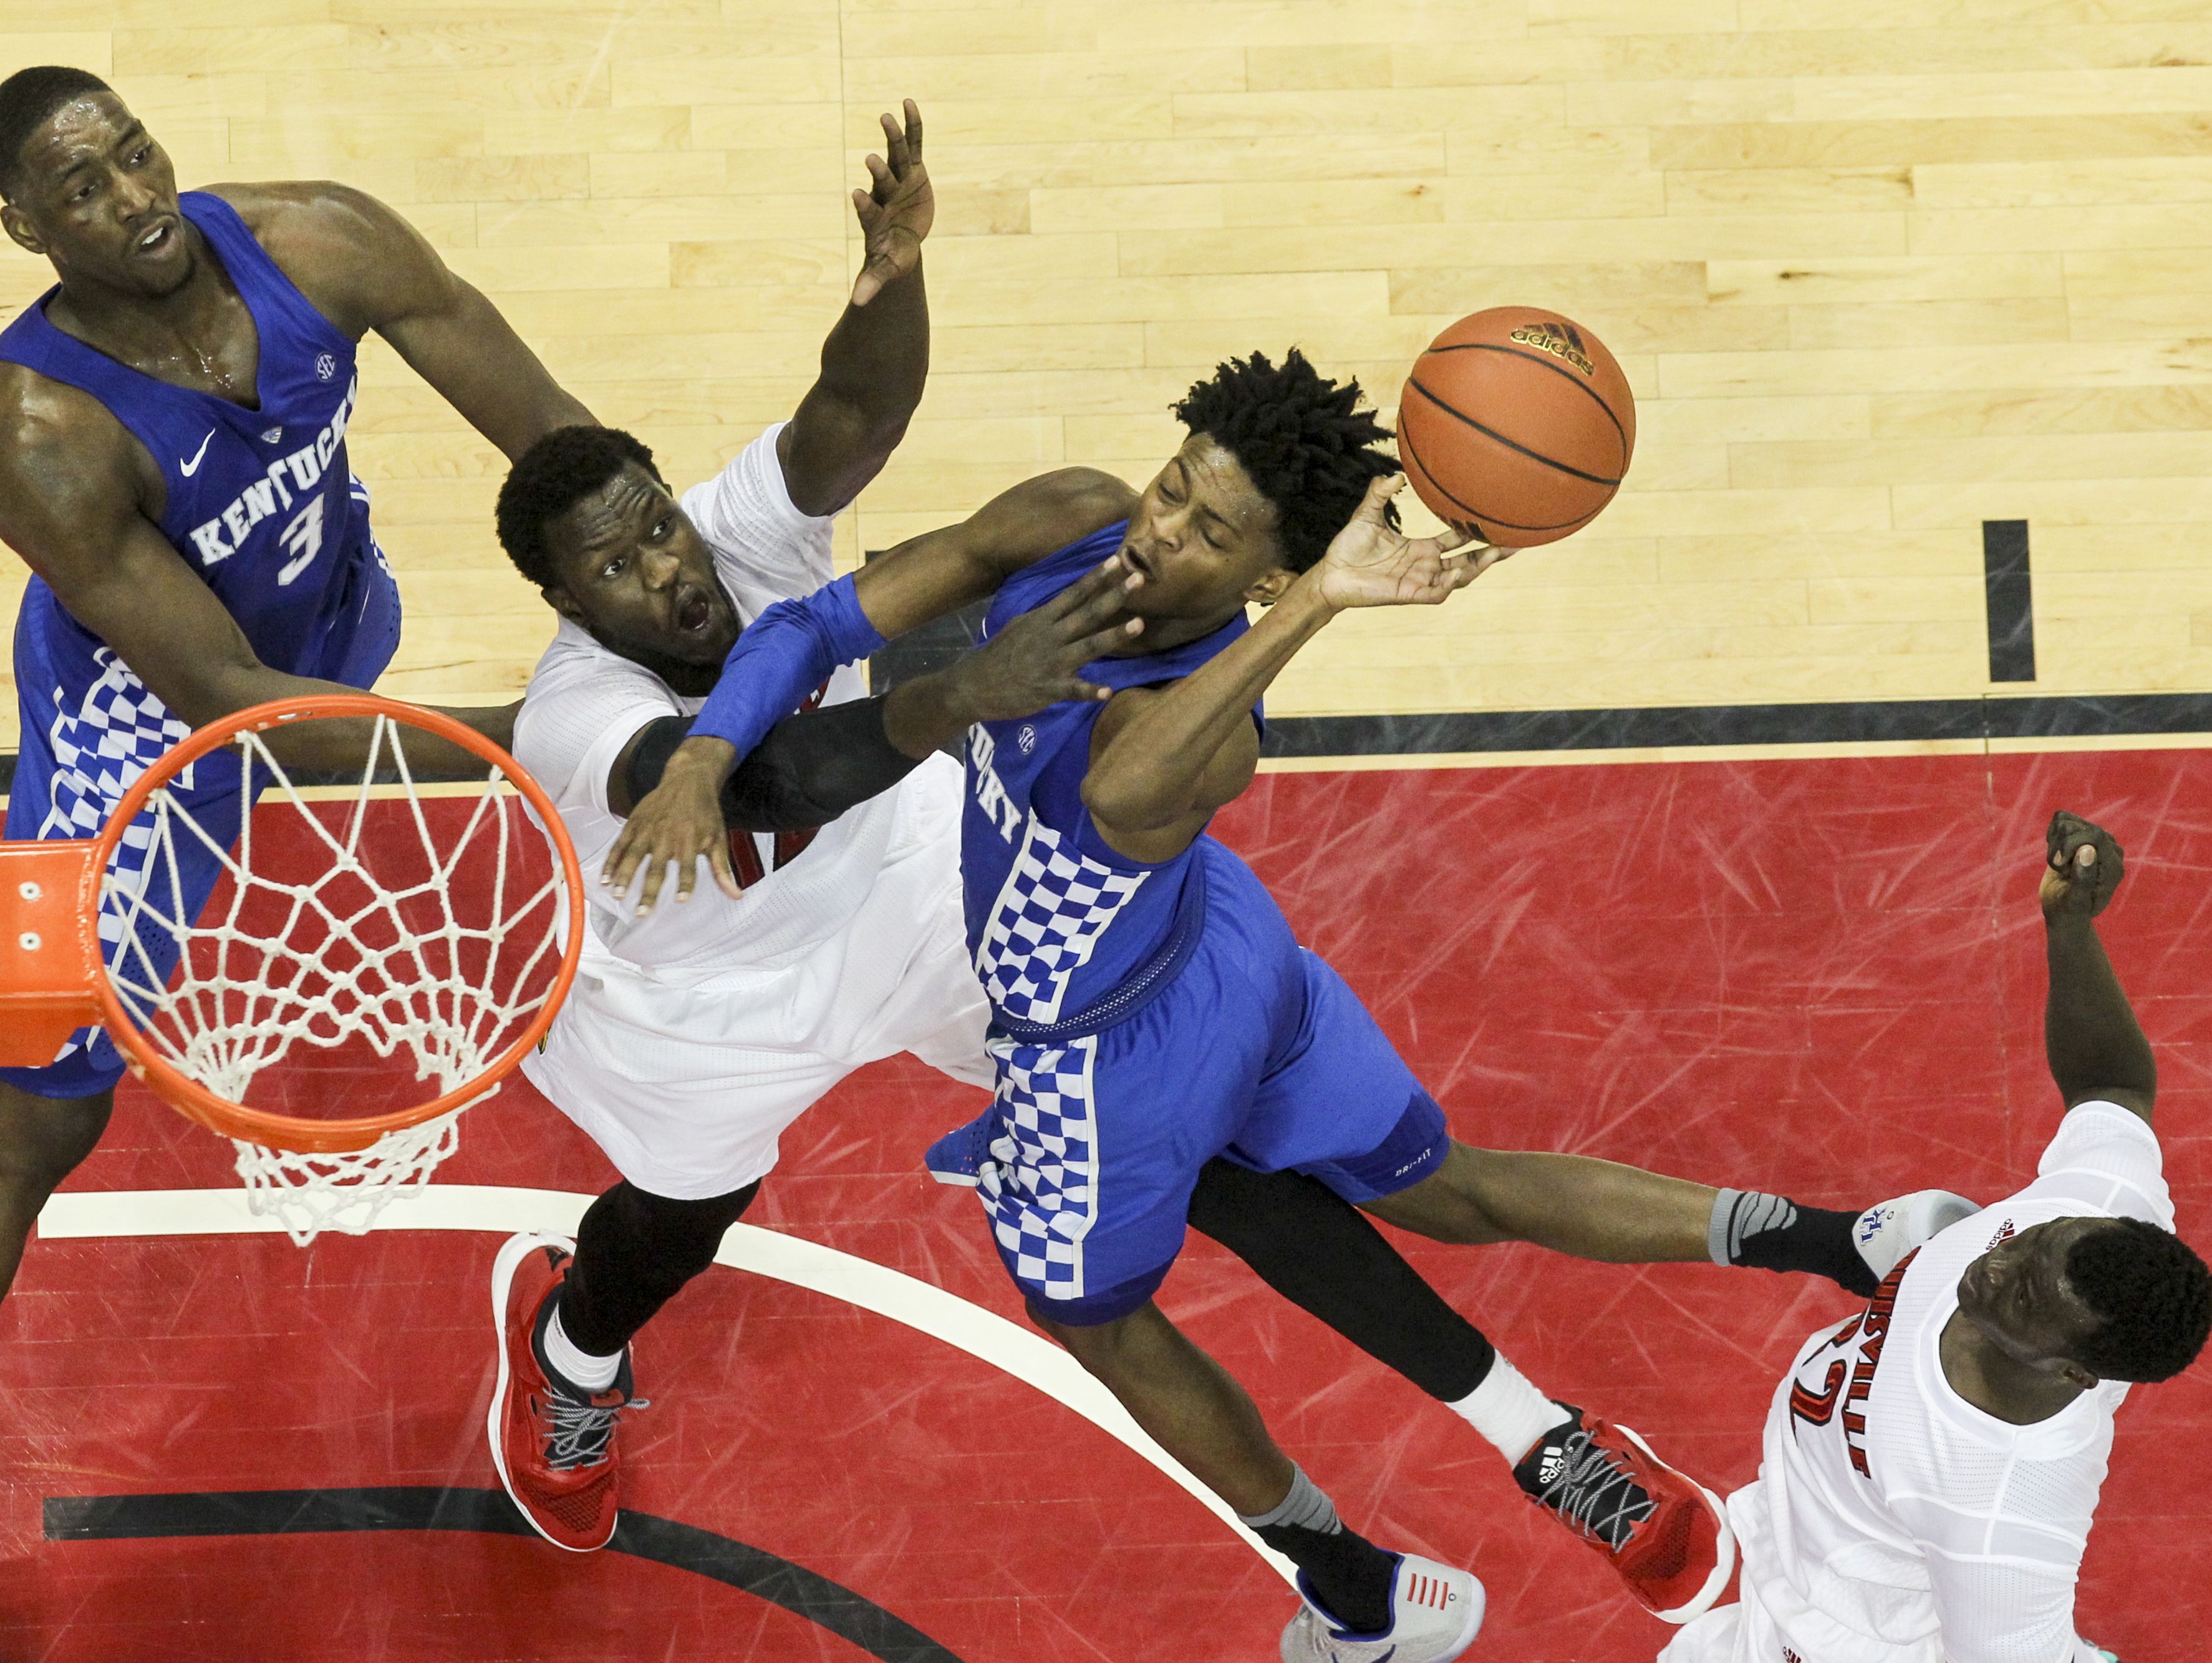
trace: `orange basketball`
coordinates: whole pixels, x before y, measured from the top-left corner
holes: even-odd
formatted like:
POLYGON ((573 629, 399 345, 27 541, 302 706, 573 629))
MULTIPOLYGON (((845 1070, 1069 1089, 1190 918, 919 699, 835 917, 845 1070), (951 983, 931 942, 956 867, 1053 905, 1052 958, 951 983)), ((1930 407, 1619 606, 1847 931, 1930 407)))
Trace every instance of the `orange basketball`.
POLYGON ((1553 543, 1585 526, 1612 500, 1630 464, 1636 434, 1633 399, 1620 366, 1595 336, 1555 313, 1528 307, 1490 308, 1462 319, 1438 335, 1417 362, 1401 397, 1397 438, 1401 464, 1418 495, 1437 516, 1498 544, 1521 548, 1553 543))

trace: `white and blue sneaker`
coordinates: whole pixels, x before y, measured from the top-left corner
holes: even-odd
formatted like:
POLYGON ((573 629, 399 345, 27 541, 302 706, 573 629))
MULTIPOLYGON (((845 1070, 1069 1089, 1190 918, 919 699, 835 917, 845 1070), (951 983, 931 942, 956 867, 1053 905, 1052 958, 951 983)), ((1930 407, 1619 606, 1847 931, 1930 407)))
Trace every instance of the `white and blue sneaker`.
POLYGON ((1899 1262, 1945 1229, 1981 1211, 1980 1205, 1952 1193, 1931 1189, 1913 1193, 1878 1205, 1862 1213, 1852 1227, 1852 1243, 1872 1271, 1877 1283, 1885 1280, 1899 1262))
POLYGON ((939 1183, 974 1188, 980 1185, 983 1168, 994 1161, 989 1146, 1000 1119, 995 1103, 974 1120, 934 1141, 925 1153, 924 1166, 939 1183))
POLYGON ((1470 1573, 1413 1555, 1399 1556, 1390 1592, 1390 1624, 1382 1630, 1364 1634, 1345 1631, 1320 1607, 1303 1573, 1297 1578, 1303 1605, 1283 1632, 1280 1647, 1281 1663, 1446 1663, 1461 1656, 1478 1634, 1485 1614, 1486 1597, 1481 1583, 1470 1573))

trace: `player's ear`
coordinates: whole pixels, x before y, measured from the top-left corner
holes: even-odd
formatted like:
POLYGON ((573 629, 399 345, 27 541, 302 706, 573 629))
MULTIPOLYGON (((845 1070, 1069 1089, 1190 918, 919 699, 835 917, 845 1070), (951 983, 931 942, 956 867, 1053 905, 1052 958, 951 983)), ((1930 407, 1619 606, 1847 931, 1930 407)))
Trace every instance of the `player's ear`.
POLYGON ((588 623, 580 605, 562 586, 543 586, 540 594, 560 616, 588 629, 588 623))
POLYGON ((1266 606, 1273 606, 1296 580, 1298 574, 1284 567, 1277 567, 1271 569, 1245 591, 1244 598, 1249 602, 1266 606))
POLYGON ((2094 1390, 2102 1383, 2100 1378, 2079 1364, 2068 1360, 2061 1359, 2056 1372, 2069 1384, 2082 1391, 2094 1390))
POLYGON ((46 247, 33 228, 22 209, 11 203, 0 206, 0 227, 3 227, 10 240, 30 253, 42 257, 46 254, 46 247))

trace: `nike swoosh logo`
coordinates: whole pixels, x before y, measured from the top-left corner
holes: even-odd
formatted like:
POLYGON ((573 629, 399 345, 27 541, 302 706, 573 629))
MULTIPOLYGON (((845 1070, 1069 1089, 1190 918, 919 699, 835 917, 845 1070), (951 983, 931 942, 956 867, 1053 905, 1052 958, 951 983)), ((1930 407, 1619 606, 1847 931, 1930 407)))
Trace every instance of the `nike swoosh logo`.
POLYGON ((184 477, 189 478, 194 476, 199 468, 208 446, 213 437, 213 429, 210 429, 193 458, 188 462, 179 462, 179 470, 184 477))

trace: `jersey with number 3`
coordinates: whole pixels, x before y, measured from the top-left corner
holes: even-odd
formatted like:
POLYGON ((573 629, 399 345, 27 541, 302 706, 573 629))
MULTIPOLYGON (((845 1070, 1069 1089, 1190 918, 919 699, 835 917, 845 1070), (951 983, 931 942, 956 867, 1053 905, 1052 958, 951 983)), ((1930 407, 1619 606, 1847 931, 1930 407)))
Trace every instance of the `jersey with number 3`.
POLYGON ((1941 1233, 1893 1272, 1863 1313, 1809 1339, 1775 1394, 1765 1426, 1760 1481, 1729 1497, 1730 1516, 1744 1550, 1744 1598, 1756 1600, 1802 1663, 2066 1663, 2097 1656, 2075 1635, 2074 1588, 2126 1386, 2112 1381, 2080 1396, 2057 1415, 2027 1427, 2002 1422, 1963 1399, 1947 1381, 1939 1350, 1964 1271, 1994 1244, 2040 1223, 2070 1217, 2133 1217, 2171 1231, 2174 1219, 2157 1142, 2142 1120, 2114 1104, 2090 1102, 2068 1114, 2028 1187, 1941 1233))
MULTIPOLYGON (((348 658, 357 627, 387 612, 367 592, 392 581, 368 530, 368 495, 351 477, 344 437, 357 392, 355 345, 285 277, 232 207, 212 194, 185 192, 179 206, 251 312, 258 337, 255 407, 157 379, 124 365, 61 331, 46 316, 56 289, 30 305, 0 336, 0 357, 96 398, 153 457, 167 489, 161 531, 236 620, 261 663, 289 674, 325 675, 348 658)), ((113 674, 106 645, 68 615, 45 581, 33 577, 24 598, 19 628, 41 635, 41 667, 56 683, 65 710, 79 703, 70 694, 113 674)))

